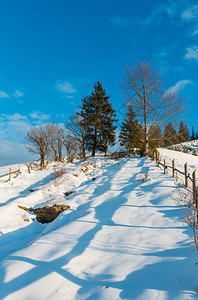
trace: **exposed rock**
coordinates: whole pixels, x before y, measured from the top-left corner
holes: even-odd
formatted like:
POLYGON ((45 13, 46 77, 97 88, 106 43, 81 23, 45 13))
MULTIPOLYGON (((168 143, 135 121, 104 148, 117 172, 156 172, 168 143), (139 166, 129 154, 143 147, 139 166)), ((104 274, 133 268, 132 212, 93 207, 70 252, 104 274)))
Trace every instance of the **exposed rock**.
POLYGON ((65 197, 66 196, 68 196, 73 193, 74 193, 74 191, 70 191, 68 192, 64 192, 65 197))
POLYGON ((21 206, 18 206, 18 207, 27 211, 33 212, 37 215, 36 216, 37 221, 43 224, 43 223, 47 223, 51 222, 63 211, 70 208, 70 206, 62 205, 58 205, 56 204, 51 207, 52 206, 45 206, 42 208, 38 208, 34 209, 30 207, 30 208, 25 207, 21 206))
POLYGON ((23 220, 26 222, 29 222, 29 219, 27 218, 23 220))
POLYGON ((95 177, 91 179, 94 180, 92 181, 96 180, 96 177, 95 177))
POLYGON ((31 189, 31 188, 27 190, 30 192, 34 192, 35 190, 36 189, 31 189))

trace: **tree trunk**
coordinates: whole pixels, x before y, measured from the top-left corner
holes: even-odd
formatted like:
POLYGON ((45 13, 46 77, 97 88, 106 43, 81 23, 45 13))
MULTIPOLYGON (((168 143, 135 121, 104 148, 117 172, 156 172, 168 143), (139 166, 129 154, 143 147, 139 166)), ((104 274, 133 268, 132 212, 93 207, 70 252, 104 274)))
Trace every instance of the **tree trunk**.
POLYGON ((62 162, 62 141, 60 140, 58 140, 58 158, 59 162, 62 162))
POLYGON ((95 156, 97 141, 97 130, 95 127, 94 140, 92 152, 92 157, 95 156))
POLYGON ((45 159, 45 155, 43 154, 41 154, 40 157, 41 162, 40 163, 41 169, 44 169, 45 165, 44 163, 45 159))

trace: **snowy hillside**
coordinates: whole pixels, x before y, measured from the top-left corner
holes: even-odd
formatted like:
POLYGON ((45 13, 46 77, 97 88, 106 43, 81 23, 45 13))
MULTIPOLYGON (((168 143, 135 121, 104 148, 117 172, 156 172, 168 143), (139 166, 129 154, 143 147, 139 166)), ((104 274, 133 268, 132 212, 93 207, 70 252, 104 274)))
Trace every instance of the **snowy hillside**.
POLYGON ((191 154, 196 155, 194 156, 198 155, 198 140, 192 140, 194 141, 185 142, 171 146, 168 147, 168 149, 177 151, 191 154))
MULTIPOLYGON (((1 259, 0 274, 0 299, 40 300, 47 299, 90 299, 94 300, 129 299, 197 299, 198 285, 198 260, 197 253, 192 244, 192 235, 188 227, 179 220, 183 210, 178 207, 173 199, 172 194, 177 193, 177 186, 169 174, 164 174, 150 159, 142 158, 123 159, 119 161, 98 157, 82 163, 78 162, 62 166, 49 165, 48 171, 33 171, 29 174, 25 165, 21 166, 22 174, 5 183, 5 178, 0 178, 0 255, 1 259), (42 224, 35 219, 35 215, 20 209, 18 205, 35 208, 54 204, 62 204, 69 205, 70 209, 63 211, 52 223, 42 224), (75 192, 65 197, 64 192, 75 192), (63 176, 57 176, 62 168, 63 176)), ((0 170, 0 174, 5 174, 5 168, 0 170)))

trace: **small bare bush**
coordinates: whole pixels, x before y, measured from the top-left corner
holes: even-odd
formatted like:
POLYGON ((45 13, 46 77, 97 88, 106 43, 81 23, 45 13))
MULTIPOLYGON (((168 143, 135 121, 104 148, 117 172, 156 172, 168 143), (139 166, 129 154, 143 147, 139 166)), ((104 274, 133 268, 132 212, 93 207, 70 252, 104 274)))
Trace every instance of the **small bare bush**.
POLYGON ((183 222, 187 224, 191 227, 193 231, 194 243, 195 247, 198 249, 198 243, 197 239, 198 229, 198 214, 195 203, 194 198, 194 194, 192 190, 181 188, 177 194, 173 196, 174 200, 176 200, 177 204, 183 208, 184 210, 183 216, 181 218, 183 222))
POLYGON ((144 182, 148 181, 148 177, 149 171, 148 172, 140 174, 138 174, 136 178, 139 180, 142 180, 140 181, 144 182))
POLYGON ((62 179, 61 178, 66 172, 66 168, 64 167, 57 167, 59 168, 55 168, 53 175, 54 175, 55 181, 55 186, 57 186, 61 184, 62 183, 62 179))
POLYGON ((84 173, 88 172, 89 169, 88 166, 84 166, 82 169, 81 167, 81 171, 85 172, 84 173))

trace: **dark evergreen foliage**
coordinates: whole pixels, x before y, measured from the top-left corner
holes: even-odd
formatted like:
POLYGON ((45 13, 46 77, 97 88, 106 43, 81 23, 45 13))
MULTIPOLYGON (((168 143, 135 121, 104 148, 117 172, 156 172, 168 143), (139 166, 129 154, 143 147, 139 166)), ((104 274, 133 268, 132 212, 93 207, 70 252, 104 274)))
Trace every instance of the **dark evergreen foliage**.
POLYGON ((157 148, 160 147, 164 146, 164 140, 162 135, 162 131, 160 127, 158 126, 151 125, 149 131, 149 146, 151 150, 152 148, 152 150, 157 148))
POLYGON ((108 147, 110 145, 115 145, 115 132, 116 126, 113 125, 116 120, 116 116, 115 111, 112 107, 111 103, 109 101, 110 96, 106 96, 106 91, 103 89, 102 84, 98 81, 94 86, 94 92, 90 93, 92 94, 83 98, 82 99, 81 110, 79 114, 82 118, 81 122, 86 130, 85 137, 85 141, 87 149, 92 152, 93 157, 97 151, 107 153, 108 147))
POLYGON ((139 148, 141 144, 141 139, 142 129, 139 124, 138 120, 135 119, 135 114, 131 106, 128 106, 127 108, 126 117, 122 123, 119 137, 120 145, 125 147, 128 151, 129 150, 133 148, 139 148))
POLYGON ((165 126, 164 137, 165 142, 165 146, 168 146, 179 143, 179 139, 176 131, 173 126, 171 122, 169 123, 165 126))
POLYGON ((185 142, 190 140, 190 135, 189 130, 187 125, 184 125, 184 124, 181 120, 179 129, 178 133, 179 141, 180 143, 185 142))
POLYGON ((196 133, 194 129, 194 126, 192 126, 192 131, 191 140, 195 140, 196 138, 196 133))

